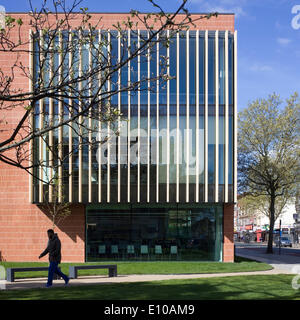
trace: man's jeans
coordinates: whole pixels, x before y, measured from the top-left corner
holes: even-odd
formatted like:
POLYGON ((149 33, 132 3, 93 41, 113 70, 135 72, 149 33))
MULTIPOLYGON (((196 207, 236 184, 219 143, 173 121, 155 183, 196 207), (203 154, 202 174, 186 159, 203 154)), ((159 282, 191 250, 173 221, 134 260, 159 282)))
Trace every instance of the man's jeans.
POLYGON ((68 277, 64 274, 62 273, 58 267, 58 262, 50 262, 49 268, 48 271, 48 279, 47 286, 51 286, 52 284, 54 273, 55 273, 64 279, 65 283, 66 282, 68 281, 68 277))

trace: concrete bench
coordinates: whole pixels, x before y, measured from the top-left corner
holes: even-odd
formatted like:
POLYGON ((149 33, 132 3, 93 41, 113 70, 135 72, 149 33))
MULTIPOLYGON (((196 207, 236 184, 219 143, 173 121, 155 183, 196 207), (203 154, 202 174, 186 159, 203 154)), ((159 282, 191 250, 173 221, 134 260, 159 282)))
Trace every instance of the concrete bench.
POLYGON ((109 269, 109 277, 117 277, 117 265, 83 265, 79 266, 69 266, 69 277, 75 279, 77 278, 79 269, 109 269))
MULTIPOLYGON (((7 268, 6 272, 7 276, 7 281, 10 282, 14 282, 15 278, 15 273, 18 272, 35 271, 48 271, 49 267, 15 267, 13 268, 7 268)), ((61 278, 58 275, 54 274, 54 278, 52 278, 56 280, 61 278)))

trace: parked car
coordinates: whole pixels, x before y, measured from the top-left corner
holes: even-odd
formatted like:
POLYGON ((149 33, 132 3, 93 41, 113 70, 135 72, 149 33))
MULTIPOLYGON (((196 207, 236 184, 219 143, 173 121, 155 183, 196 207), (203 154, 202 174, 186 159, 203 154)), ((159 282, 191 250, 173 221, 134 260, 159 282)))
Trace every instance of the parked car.
MULTIPOLYGON (((281 246, 284 247, 292 247, 292 242, 286 237, 281 237, 281 246)), ((276 246, 279 246, 279 239, 278 237, 275 241, 276 246)))

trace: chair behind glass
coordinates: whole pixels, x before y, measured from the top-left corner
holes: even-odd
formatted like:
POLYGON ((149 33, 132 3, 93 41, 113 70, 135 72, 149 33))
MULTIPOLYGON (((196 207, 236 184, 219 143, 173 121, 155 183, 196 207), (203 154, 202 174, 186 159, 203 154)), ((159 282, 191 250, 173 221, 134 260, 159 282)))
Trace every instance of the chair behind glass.
POLYGON ((98 249, 98 253, 101 255, 105 255, 106 253, 106 245, 99 245, 98 249))
POLYGON ((149 254, 148 245, 141 245, 140 250, 141 257, 143 255, 147 255, 147 256, 149 260, 149 254))
POLYGON ((172 258, 172 255, 176 255, 176 259, 178 259, 178 253, 177 246, 171 246, 170 249, 170 258, 172 258))
POLYGON ((161 259, 162 255, 162 246, 160 245, 155 245, 155 258, 160 257, 161 259))
POLYGON ((119 250, 118 245, 111 245, 111 253, 113 257, 118 257, 119 255, 119 250))
POLYGON ((133 257, 135 256, 135 252, 134 245, 127 245, 127 255, 129 259, 130 256, 133 257))

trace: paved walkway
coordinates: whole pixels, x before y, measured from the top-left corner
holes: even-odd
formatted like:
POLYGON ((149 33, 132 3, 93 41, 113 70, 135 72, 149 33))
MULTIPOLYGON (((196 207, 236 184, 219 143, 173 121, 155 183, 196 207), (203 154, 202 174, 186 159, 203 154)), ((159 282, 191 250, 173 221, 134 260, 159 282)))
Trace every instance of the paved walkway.
MULTIPOLYGON (((77 279, 71 279, 69 284, 70 286, 81 285, 90 285, 95 284, 101 285, 113 283, 138 282, 167 280, 176 279, 189 279, 200 278, 223 277, 235 276, 254 275, 292 274, 300 273, 300 249, 299 251, 299 255, 290 255, 284 254, 280 256, 277 254, 269 255, 265 254, 265 248, 257 246, 253 247, 241 244, 236 244, 236 255, 258 261, 265 262, 273 266, 273 270, 263 271, 246 272, 226 273, 204 274, 180 274, 158 275, 119 275, 118 277, 96 276, 82 276, 77 279), (299 269, 292 269, 296 267, 299 269)), ((21 289, 40 288, 44 288, 46 283, 46 278, 36 278, 32 279, 18 279, 12 283, 6 282, 6 289, 21 289)), ((56 287, 64 287, 64 280, 55 280, 53 286, 56 287)))
MULTIPOLYGON (((209 278, 214 277, 223 277, 245 275, 257 275, 262 274, 266 275, 275 274, 282 274, 283 272, 274 269, 267 271, 247 272, 229 273, 207 274, 193 274, 159 275, 118 275, 117 277, 99 276, 82 276, 77 279, 70 279, 69 286, 79 285, 106 284, 117 283, 136 282, 155 281, 177 279, 209 278)), ((18 279, 12 283, 6 282, 6 289, 21 289, 40 288, 44 288, 47 281, 46 278, 36 278, 32 279, 18 279)), ((64 287, 64 280, 55 280, 53 283, 53 287, 64 287)))

